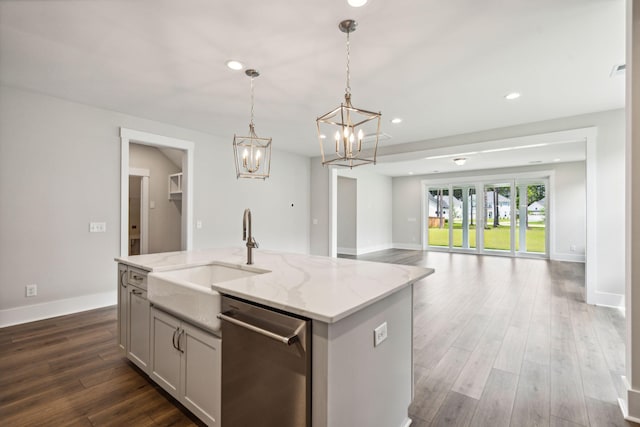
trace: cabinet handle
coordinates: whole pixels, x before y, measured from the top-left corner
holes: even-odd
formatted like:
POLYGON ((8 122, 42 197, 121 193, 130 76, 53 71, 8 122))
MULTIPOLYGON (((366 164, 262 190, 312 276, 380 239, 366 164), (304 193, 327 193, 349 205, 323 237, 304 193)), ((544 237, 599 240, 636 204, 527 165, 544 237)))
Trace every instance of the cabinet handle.
POLYGON ((121 286, 126 287, 126 284, 124 282, 124 278, 126 274, 127 270, 125 269, 121 271, 120 278, 120 282, 121 286))
POLYGON ((176 328, 174 331, 172 339, 172 343, 173 347, 177 350, 179 350, 179 349, 176 344, 176 334, 178 333, 179 329, 180 328, 176 328))
POLYGON ((134 280, 139 281, 143 280, 144 278, 143 276, 139 276, 134 274, 133 277, 134 280))
POLYGON ((265 336, 287 345, 290 345, 299 340, 298 335, 305 325, 305 323, 301 323, 295 331, 290 335, 284 336, 251 324, 245 322, 230 316, 231 312, 227 312, 225 313, 219 313, 216 318, 220 319, 265 336))
POLYGON ((185 331, 182 328, 179 333, 177 338, 178 350, 182 353, 184 353, 184 351, 181 347, 180 345, 181 339, 184 334, 185 331))
POLYGON ((133 294, 138 296, 143 295, 143 291, 135 290, 137 289, 132 289, 132 292, 133 294))

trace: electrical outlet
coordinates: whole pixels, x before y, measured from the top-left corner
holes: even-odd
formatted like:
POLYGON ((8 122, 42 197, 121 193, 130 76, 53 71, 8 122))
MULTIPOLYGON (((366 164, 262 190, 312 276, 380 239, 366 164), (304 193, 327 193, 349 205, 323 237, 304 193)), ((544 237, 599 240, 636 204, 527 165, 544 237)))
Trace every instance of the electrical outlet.
POLYGON ((28 297, 32 297, 37 296, 37 285, 35 284, 25 285, 25 296, 28 297))
POLYGON ((577 250, 577 246, 575 245, 571 245, 570 247, 570 251, 572 252, 576 252, 577 250))
POLYGON ((387 323, 385 322, 374 329, 374 347, 376 347, 382 343, 383 341, 387 339, 387 323))
POLYGON ((202 227, 202 222, 201 220, 197 220, 196 223, 196 227, 197 229, 201 229, 202 227))

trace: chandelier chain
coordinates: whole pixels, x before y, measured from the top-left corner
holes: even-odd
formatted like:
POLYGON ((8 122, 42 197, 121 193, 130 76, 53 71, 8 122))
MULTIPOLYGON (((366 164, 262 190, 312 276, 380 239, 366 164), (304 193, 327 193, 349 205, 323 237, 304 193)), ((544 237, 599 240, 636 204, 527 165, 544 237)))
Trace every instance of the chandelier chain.
POLYGON ((351 93, 350 80, 350 31, 347 31, 346 51, 347 53, 346 75, 346 93, 349 94, 351 93))
POLYGON ((251 77, 251 91, 250 89, 251 95, 251 104, 250 119, 250 123, 253 128, 254 122, 254 77, 251 77))

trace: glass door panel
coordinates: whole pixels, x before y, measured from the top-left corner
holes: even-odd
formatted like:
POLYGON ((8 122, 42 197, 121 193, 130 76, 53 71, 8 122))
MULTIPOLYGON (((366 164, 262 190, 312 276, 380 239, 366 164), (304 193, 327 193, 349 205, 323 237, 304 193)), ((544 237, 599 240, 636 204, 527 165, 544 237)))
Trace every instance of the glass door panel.
POLYGON ((428 228, 428 245, 434 247, 450 247, 449 217, 450 209, 450 201, 448 188, 430 188, 428 191, 428 216, 427 220, 428 228))
POLYGON ((501 184, 493 184, 485 185, 484 190, 484 217, 483 246, 485 250, 507 251, 511 251, 512 246, 511 231, 511 186, 508 182, 501 184))
POLYGON ((547 234, 546 225, 546 185, 542 183, 527 184, 517 183, 517 213, 518 217, 516 235, 517 242, 516 251, 523 252, 545 254, 547 234))
POLYGON ((475 210, 476 194, 475 187, 471 186, 453 186, 452 191, 452 205, 451 209, 452 217, 452 248, 470 249, 476 247, 476 235, 475 224, 477 215, 475 210))

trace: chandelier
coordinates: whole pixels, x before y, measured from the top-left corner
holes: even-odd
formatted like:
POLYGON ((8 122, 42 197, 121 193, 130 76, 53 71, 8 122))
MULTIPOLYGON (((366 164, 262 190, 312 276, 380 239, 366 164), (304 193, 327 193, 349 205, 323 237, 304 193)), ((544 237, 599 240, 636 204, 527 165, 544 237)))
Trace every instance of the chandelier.
POLYGON ((246 69, 245 74, 251 78, 251 117, 249 127, 249 136, 239 136, 234 133, 234 138, 233 143, 237 178, 267 179, 270 173, 271 145, 272 138, 264 138, 258 137, 255 131, 254 120, 254 78, 259 77, 259 72, 253 69, 246 69))
POLYGON ((337 165, 351 168, 376 162, 377 149, 380 126, 381 113, 372 112, 354 107, 351 101, 350 74, 350 43, 349 34, 355 31, 357 24, 355 20, 345 20, 339 23, 339 29, 346 34, 346 85, 344 101, 340 106, 320 117, 316 120, 323 165, 337 165), (367 151, 363 151, 363 145, 371 141, 372 145, 367 151), (364 156, 369 153, 369 157, 364 156))

